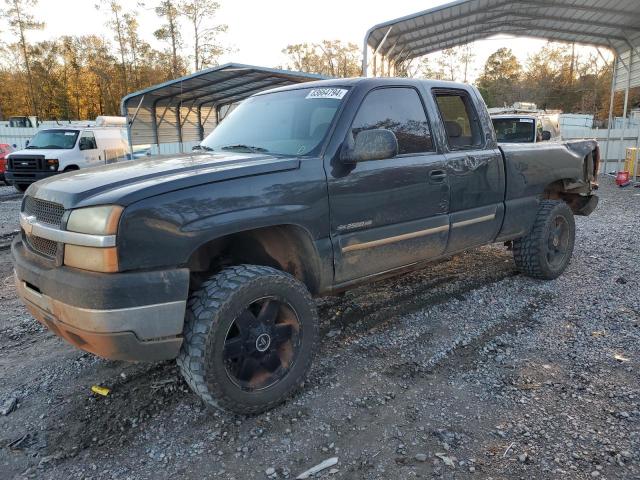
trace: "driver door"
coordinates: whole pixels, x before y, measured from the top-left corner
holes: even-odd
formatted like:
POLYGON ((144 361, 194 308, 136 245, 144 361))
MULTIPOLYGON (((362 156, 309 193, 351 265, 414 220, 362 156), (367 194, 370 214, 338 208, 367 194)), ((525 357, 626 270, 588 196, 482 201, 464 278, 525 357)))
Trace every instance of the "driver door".
POLYGON ((431 131, 421 96, 416 89, 409 87, 386 87, 371 90, 364 98, 346 135, 353 138, 362 130, 385 128, 394 132, 398 140, 398 155, 393 158, 359 162, 349 171, 338 174, 339 168, 328 172, 328 182, 331 217, 331 238, 334 250, 335 283, 339 284, 413 264, 420 261, 440 256, 446 248, 449 229, 448 209, 449 189, 444 156, 436 151, 431 135, 431 131))

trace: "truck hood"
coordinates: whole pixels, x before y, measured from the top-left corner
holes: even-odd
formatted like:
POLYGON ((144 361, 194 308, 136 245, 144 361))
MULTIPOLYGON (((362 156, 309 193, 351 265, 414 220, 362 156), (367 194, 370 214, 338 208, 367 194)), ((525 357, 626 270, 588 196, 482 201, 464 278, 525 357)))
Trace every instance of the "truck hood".
POLYGON ((298 158, 283 158, 260 154, 221 153, 196 153, 155 157, 143 160, 135 160, 60 174, 35 183, 29 187, 26 194, 63 205, 66 209, 105 204, 117 204, 125 206, 142 199, 176 190, 233 179, 299 168, 300 162, 298 158))

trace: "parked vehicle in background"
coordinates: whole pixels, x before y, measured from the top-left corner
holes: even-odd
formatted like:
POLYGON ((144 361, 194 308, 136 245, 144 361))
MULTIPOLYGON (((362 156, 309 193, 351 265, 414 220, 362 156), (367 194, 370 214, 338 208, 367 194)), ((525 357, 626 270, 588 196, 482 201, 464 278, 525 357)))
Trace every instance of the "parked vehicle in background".
POLYGON ((0 181, 5 181, 6 157, 10 153, 14 151, 13 146, 8 144, 0 144, 0 181))
POLYGON ((191 389, 207 404, 245 414, 261 412, 282 402, 303 383, 319 340, 318 317, 312 296, 332 294, 387 276, 400 274, 471 248, 495 242, 509 242, 518 269, 533 278, 552 279, 562 274, 571 259, 575 237, 574 215, 589 215, 598 203, 593 191, 597 172, 598 144, 591 140, 562 144, 498 146, 489 115, 478 91, 472 86, 449 82, 380 78, 322 80, 258 93, 237 106, 200 145, 200 152, 140 160, 47 179, 32 185, 25 195, 21 215, 22 232, 12 244, 18 291, 31 313, 52 331, 82 349, 110 359, 141 361, 175 359, 191 389))
POLYGON ((37 116, 13 116, 8 119, 8 125, 6 126, 17 128, 37 128, 40 123, 37 116))
POLYGON ((512 110, 511 111, 502 113, 491 113, 491 120, 495 130, 498 143, 535 143, 561 140, 560 131, 560 115, 556 113, 537 112, 512 110))
POLYGON ((23 192, 31 183, 57 174, 110 163, 130 158, 126 127, 122 117, 98 117, 95 126, 86 127, 78 126, 69 126, 50 128, 39 130, 25 149, 11 153, 7 158, 6 175, 6 182, 13 185, 19 191, 23 192))

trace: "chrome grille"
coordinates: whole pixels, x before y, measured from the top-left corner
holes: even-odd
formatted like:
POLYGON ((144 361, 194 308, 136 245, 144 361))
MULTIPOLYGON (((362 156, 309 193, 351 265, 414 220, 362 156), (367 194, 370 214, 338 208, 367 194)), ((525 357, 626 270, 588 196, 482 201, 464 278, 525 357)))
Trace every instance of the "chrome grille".
POLYGON ((35 198, 27 195, 24 202, 24 213, 29 216, 34 216, 40 222, 55 226, 60 227, 62 223, 62 218, 64 214, 64 208, 62 205, 52 202, 35 198))
POLYGON ((58 249, 58 243, 41 237, 30 235, 25 235, 25 239, 30 248, 37 253, 42 255, 51 259, 55 259, 57 255, 58 249))
POLYGON ((8 166, 10 171, 36 171, 45 169, 44 160, 44 156, 34 156, 18 155, 14 155, 9 158, 8 166))

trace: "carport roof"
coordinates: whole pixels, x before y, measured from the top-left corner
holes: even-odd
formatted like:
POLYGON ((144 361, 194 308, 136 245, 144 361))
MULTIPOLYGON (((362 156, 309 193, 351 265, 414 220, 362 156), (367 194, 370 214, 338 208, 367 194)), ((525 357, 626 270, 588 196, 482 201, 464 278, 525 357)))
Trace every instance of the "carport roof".
POLYGON ((321 75, 292 71, 273 69, 234 63, 229 63, 221 66, 211 68, 132 93, 124 97, 122 101, 122 108, 123 114, 127 114, 128 109, 154 106, 160 103, 174 105, 184 103, 223 105, 230 104, 240 101, 260 91, 275 87, 316 80, 321 80, 327 78, 321 75))
MULTIPOLYGON (((393 62, 415 58, 444 49, 468 43, 500 34, 507 34, 591 45, 612 49, 621 57, 634 51, 636 56, 640 54, 640 2, 636 0, 460 0, 376 25, 367 32, 365 39, 365 53, 368 45, 376 53, 393 62)), ((640 84, 640 68, 635 80, 640 84)))

